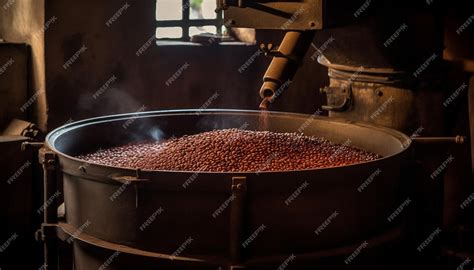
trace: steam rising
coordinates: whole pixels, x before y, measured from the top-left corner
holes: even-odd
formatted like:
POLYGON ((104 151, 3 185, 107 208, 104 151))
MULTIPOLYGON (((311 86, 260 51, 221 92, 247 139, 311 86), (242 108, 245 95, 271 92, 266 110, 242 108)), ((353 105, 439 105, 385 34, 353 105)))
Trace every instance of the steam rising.
POLYGON ((155 126, 156 127, 152 127, 148 132, 148 134, 153 140, 158 141, 163 140, 165 137, 165 133, 159 128, 155 126))
POLYGON ((147 106, 134 98, 125 90, 115 87, 108 87, 106 88, 100 88, 99 91, 94 91, 87 93, 81 95, 78 101, 78 107, 83 111, 94 116, 131 113, 129 118, 120 123, 122 136, 127 136, 129 141, 160 141, 168 137, 162 129, 167 124, 164 120, 157 123, 156 119, 144 117, 143 119, 139 114, 146 110, 149 110, 147 106))

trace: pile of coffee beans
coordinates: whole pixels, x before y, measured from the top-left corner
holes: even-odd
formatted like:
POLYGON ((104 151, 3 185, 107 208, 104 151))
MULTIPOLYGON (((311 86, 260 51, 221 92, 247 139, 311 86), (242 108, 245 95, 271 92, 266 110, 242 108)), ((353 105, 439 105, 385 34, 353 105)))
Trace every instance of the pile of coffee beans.
POLYGON ((310 169, 348 165, 373 160, 380 158, 377 154, 367 152, 350 146, 350 139, 343 144, 336 144, 322 138, 306 136, 294 133, 278 133, 266 131, 252 131, 236 129, 223 129, 161 141, 136 143, 107 149, 77 157, 86 161, 103 165, 137 169, 150 170, 192 171, 201 172, 249 172, 282 171, 310 169))

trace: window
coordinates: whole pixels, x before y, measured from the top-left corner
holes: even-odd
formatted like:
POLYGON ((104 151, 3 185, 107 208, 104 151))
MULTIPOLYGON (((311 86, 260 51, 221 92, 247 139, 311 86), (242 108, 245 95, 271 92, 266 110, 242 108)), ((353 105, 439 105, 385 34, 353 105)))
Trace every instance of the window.
POLYGON ((206 33, 221 36, 224 30, 225 32, 222 12, 215 13, 216 5, 216 0, 156 0, 156 18, 157 22, 156 35, 157 39, 166 40, 172 40, 189 41, 192 36, 206 33))

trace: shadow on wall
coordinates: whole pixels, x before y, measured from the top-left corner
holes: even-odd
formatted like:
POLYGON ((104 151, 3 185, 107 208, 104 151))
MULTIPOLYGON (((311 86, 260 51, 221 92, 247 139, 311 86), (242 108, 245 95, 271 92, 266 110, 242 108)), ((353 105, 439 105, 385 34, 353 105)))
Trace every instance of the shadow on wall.
MULTIPOLYGON (((17 43, 23 43, 31 45, 32 55, 32 83, 29 90, 29 98, 36 96, 34 104, 28 111, 28 120, 32 121, 38 124, 41 129, 46 129, 47 119, 46 115, 47 107, 46 109, 45 82, 44 43, 44 31, 45 27, 44 22, 44 0, 23 0, 21 1, 9 0, 0 2, 0 38, 6 42, 17 43)), ((4 64, 5 63, 0 63, 0 67, 4 64)))
MULTIPOLYGON (((46 20, 54 16, 58 17, 58 22, 46 32, 46 74, 48 89, 49 119, 49 129, 62 125, 70 119, 75 120, 101 115, 148 110, 191 108, 226 108, 257 109, 260 102, 258 91, 262 82, 262 77, 270 61, 261 54, 255 56, 258 50, 258 45, 227 45, 205 46, 191 45, 157 46, 153 40, 155 32, 154 1, 128 1, 126 10, 118 1, 69 1, 51 0, 46 3, 46 20), (107 23, 117 10, 122 10, 121 14, 112 24, 107 23)), ((317 110, 318 99, 316 90, 321 86, 314 81, 320 79, 319 84, 326 83, 326 71, 313 60, 300 71, 304 76, 298 75, 287 95, 282 95, 282 100, 275 102, 275 109, 299 112, 312 113, 317 110)))

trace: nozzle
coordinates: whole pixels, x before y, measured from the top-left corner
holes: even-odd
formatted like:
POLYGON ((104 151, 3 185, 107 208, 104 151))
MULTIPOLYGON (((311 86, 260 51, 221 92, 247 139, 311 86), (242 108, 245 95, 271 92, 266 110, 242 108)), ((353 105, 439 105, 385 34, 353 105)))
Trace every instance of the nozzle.
POLYGON ((259 93, 261 98, 271 97, 275 95, 276 92, 279 88, 281 84, 277 82, 269 80, 265 81, 264 81, 259 93))
POLYGON ((285 83, 283 82, 291 81, 303 59, 305 54, 311 45, 314 35, 314 31, 288 31, 285 35, 277 51, 267 48, 265 49, 270 52, 271 50, 273 58, 263 78, 263 84, 260 90, 260 96, 265 100, 261 103, 270 103, 280 95, 278 90, 285 83), (271 96, 271 99, 264 99, 271 96))

